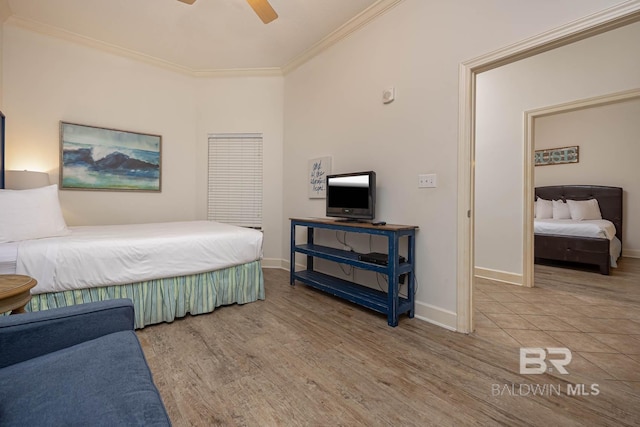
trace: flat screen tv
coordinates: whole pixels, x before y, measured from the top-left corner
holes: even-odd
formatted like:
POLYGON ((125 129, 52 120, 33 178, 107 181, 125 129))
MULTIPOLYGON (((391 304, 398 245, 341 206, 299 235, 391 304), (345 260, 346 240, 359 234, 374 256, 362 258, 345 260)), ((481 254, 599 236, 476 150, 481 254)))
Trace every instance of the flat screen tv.
POLYGON ((354 221, 365 220, 373 220, 375 216, 376 186, 376 174, 372 171, 340 174, 327 175, 327 181, 326 204, 326 217, 336 217, 354 221))

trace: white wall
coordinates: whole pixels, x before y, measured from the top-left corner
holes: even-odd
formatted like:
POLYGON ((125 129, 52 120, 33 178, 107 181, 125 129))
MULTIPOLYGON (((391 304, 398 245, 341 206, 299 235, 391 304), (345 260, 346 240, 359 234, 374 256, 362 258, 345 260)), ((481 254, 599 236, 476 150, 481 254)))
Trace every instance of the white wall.
POLYGON ((535 150, 579 145, 579 163, 535 167, 535 186, 574 184, 601 185, 622 187, 624 192, 623 199, 623 255, 640 257, 640 178, 637 162, 640 157, 640 97, 632 100, 537 118, 535 122, 535 150))
POLYGON ((476 267, 521 275, 523 266, 523 185, 524 111, 640 87, 640 51, 637 46, 640 35, 640 22, 619 29, 480 74, 477 79, 476 156, 476 267))
MULTIPOLYGON (((333 157, 332 170, 338 172, 375 169, 379 183, 377 217, 390 223, 411 224, 420 226, 417 239, 418 315, 455 328, 456 294, 456 223, 458 95, 458 66, 462 62, 573 20, 614 4, 619 1, 572 1, 538 2, 505 0, 486 2, 467 0, 451 2, 426 2, 422 0, 406 0, 397 7, 302 66, 285 77, 284 213, 285 231, 288 216, 324 216, 324 199, 308 199, 305 180, 307 160, 326 155, 333 157), (417 181, 419 173, 437 173, 438 187, 434 189, 417 189, 417 181), (396 101, 384 106, 381 100, 382 89, 394 85, 397 90, 396 101)), ((283 236, 283 247, 289 248, 289 235, 283 236)))
POLYGON ((7 168, 36 170, 49 172, 51 183, 58 183, 59 165, 59 120, 75 123, 162 135, 162 193, 143 193, 79 191, 60 191, 60 197, 65 217, 69 225, 133 223, 196 218, 195 167, 196 121, 194 80, 169 71, 9 25, 4 26, 4 90, 7 121, 7 168))
POLYGON ((144 193, 91 191, 60 191, 60 197, 65 217, 69 225, 132 223, 202 219, 206 218, 207 132, 263 132, 265 144, 265 258, 281 259, 282 171, 282 118, 283 78, 196 78, 31 31, 5 23, 3 31, 4 112, 7 116, 7 168, 49 171, 51 183, 58 183, 59 165, 59 120, 69 122, 162 135, 162 193, 144 193))
POLYGON ((283 77, 236 77, 228 78, 201 79, 197 81, 197 141, 206 141, 202 144, 198 143, 196 184, 197 196, 197 211, 206 213, 207 205, 206 193, 207 189, 207 134, 212 133, 241 133, 254 132, 263 134, 263 183, 263 218, 265 266, 281 266, 282 206, 283 150, 283 77))

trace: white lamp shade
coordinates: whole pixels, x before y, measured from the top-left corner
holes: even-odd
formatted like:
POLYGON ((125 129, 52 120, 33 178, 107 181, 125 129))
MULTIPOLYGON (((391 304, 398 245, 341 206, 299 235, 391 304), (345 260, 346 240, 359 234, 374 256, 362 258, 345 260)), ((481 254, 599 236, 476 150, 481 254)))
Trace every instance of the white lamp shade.
POLYGON ((5 173, 5 189, 20 190, 29 189, 42 187, 50 185, 49 176, 48 174, 43 172, 7 170, 5 173))

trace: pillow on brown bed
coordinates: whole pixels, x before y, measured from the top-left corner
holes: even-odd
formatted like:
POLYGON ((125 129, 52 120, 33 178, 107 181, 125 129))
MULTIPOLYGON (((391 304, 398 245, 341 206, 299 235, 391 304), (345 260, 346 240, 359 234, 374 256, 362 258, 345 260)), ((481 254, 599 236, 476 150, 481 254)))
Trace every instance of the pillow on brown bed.
POLYGON ((568 204, 561 200, 552 200, 552 212, 553 219, 572 219, 570 211, 568 204))
POLYGON ((536 219, 549 219, 553 218, 553 208, 552 201, 538 198, 536 202, 536 206, 535 211, 536 211, 535 216, 536 219))
POLYGON ((597 199, 591 199, 587 200, 583 200, 579 201, 573 200, 567 200, 572 220, 598 220, 602 219, 601 213, 597 199))

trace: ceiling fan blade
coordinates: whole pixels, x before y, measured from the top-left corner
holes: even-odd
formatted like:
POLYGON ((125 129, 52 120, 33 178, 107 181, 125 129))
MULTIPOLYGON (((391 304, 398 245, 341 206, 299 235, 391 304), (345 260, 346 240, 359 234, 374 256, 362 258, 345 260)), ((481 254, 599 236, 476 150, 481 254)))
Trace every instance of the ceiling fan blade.
POLYGON ((191 5, 197 0, 177 0, 187 4, 191 5))
POLYGON ((246 0, 260 18, 265 25, 279 17, 278 15, 269 3, 268 0, 246 0))

